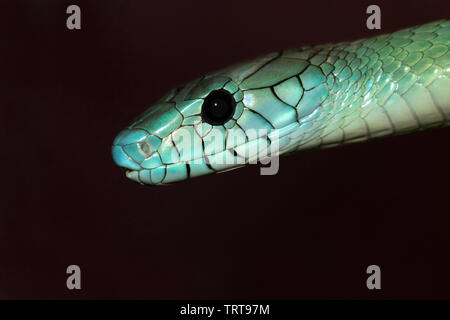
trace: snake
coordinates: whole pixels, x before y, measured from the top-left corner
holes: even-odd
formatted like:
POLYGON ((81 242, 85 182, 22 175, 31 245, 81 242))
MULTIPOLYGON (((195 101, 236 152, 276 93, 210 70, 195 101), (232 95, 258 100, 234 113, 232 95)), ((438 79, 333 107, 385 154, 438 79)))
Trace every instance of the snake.
POLYGON ((369 38, 332 44, 308 46, 269 53, 202 76, 169 91, 116 135, 112 145, 112 156, 115 164, 124 169, 127 178, 144 185, 165 185, 204 175, 235 169, 262 159, 271 159, 275 156, 283 156, 306 150, 334 147, 433 128, 449 126, 450 120, 450 19, 444 19, 369 38))

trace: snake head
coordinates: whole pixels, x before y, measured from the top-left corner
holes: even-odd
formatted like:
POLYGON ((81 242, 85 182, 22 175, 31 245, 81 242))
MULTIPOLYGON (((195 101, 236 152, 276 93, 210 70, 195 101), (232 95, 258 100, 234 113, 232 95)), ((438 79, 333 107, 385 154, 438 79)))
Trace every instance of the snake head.
POLYGON ((297 107, 303 95, 303 88, 298 74, 308 67, 306 60, 283 57, 282 53, 273 53, 219 71, 197 79, 169 92, 141 115, 115 138, 112 149, 113 158, 118 166, 126 168, 127 177, 142 184, 159 185, 185 180, 189 178, 228 170, 239 167, 256 160, 273 156, 281 148, 283 153, 288 151, 293 142, 286 135, 298 127, 299 112, 297 107))

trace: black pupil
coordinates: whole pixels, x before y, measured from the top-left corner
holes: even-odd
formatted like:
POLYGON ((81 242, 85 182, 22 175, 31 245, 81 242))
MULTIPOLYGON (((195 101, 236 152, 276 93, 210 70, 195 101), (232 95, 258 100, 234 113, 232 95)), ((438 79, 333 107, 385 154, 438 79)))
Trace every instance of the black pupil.
POLYGON ((213 125, 221 125, 231 119, 234 113, 235 109, 235 101, 231 94, 224 90, 217 90, 211 92, 206 98, 202 106, 202 117, 203 121, 213 125))

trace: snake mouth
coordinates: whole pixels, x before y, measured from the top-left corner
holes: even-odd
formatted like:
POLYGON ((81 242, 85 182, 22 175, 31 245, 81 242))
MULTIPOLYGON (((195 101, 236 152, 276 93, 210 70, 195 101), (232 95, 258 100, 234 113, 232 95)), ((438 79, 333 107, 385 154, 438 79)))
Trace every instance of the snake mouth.
MULTIPOLYGON (((203 152, 201 156, 195 157, 188 160, 184 160, 173 163, 164 164, 151 168, 144 168, 138 164, 139 168, 126 168, 126 177, 142 185, 167 185, 184 181, 192 177, 215 173, 219 173, 239 168, 253 162, 263 158, 259 157, 261 153, 266 152, 265 157, 272 157, 272 152, 268 155, 267 150, 271 148, 272 143, 275 138, 279 140, 292 132, 298 127, 298 123, 293 123, 277 130, 277 135, 270 134, 260 135, 255 138, 227 149, 207 155, 203 152), (244 156, 241 149, 245 150, 250 144, 258 143, 263 140, 268 143, 264 148, 260 149, 252 156, 244 156), (215 163, 214 158, 221 156, 226 156, 226 152, 235 160, 231 162, 215 163)), ((280 149, 276 149, 276 156, 280 149)))
POLYGON ((226 168, 218 170, 213 168, 206 160, 203 164, 191 164, 194 160, 162 165, 154 168, 137 170, 125 169, 125 174, 127 178, 142 185, 152 186, 169 185, 187 180, 191 177, 216 173, 220 173, 241 167, 246 165, 248 162, 237 163, 233 164, 228 164, 226 168), (179 176, 167 178, 172 170, 181 173, 179 176), (201 169, 201 173, 196 173, 192 166, 197 166, 201 169), (151 177, 156 176, 156 179, 151 177), (190 172, 194 171, 194 173, 190 172))
MULTIPOLYGON (((261 136, 234 147, 210 154, 206 154, 186 160, 173 163, 162 164, 153 168, 146 168, 134 169, 122 167, 125 172, 126 177, 142 185, 147 185, 151 186, 160 185, 168 185, 187 180, 192 177, 215 173, 220 173, 241 167, 247 165, 250 159, 240 155, 236 151, 236 149, 260 140, 264 136, 261 136), (232 162, 215 162, 214 158, 220 156, 231 156, 232 162), (174 174, 174 172, 179 174, 174 174)), ((269 144, 259 152, 265 151, 271 145, 269 144)))

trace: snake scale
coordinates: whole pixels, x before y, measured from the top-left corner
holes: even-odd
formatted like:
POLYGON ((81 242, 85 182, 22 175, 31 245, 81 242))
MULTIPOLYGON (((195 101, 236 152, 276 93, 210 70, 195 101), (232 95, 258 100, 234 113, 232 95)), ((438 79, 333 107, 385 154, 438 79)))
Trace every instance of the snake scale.
POLYGON ((189 178, 236 168, 248 162, 276 141, 279 154, 284 155, 308 149, 331 147, 435 127, 448 126, 450 119, 450 20, 441 20, 383 35, 351 42, 312 46, 272 53, 221 70, 196 79, 170 91, 116 136, 112 148, 113 159, 118 166, 125 168, 127 177, 142 184, 159 185, 185 180, 189 178), (252 129, 263 134, 248 135, 252 129), (259 148, 255 155, 251 150, 256 144, 259 148), (181 144, 187 136, 191 139, 190 143, 181 144), (220 161, 225 155, 233 161, 220 161))

